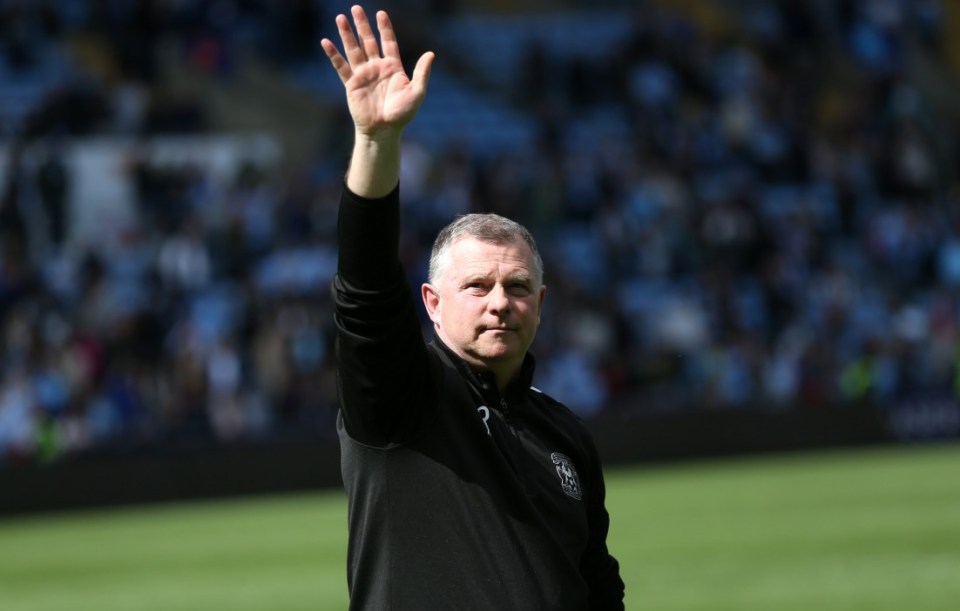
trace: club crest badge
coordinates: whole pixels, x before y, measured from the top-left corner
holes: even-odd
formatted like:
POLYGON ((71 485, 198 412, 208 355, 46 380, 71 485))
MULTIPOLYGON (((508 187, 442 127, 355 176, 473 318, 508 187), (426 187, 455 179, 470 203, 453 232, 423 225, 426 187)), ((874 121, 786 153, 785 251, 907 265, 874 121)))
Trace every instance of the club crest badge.
POLYGON ((551 458, 556 467, 563 491, 569 496, 578 500, 582 500, 582 490, 579 478, 572 462, 567 456, 561 453, 555 452, 551 454, 551 458))

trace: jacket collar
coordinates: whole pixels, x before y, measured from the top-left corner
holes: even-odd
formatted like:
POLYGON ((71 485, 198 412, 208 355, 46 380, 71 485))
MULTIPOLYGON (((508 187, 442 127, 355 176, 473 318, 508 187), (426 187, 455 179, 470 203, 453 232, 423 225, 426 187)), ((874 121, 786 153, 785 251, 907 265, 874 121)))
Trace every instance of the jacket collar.
POLYGON ((501 395, 497 387, 493 374, 487 371, 478 371, 471 366, 448 346, 434 333, 433 344, 441 355, 455 368, 468 383, 475 388, 491 403, 498 404, 501 396, 509 400, 513 397, 522 396, 531 386, 536 365, 535 358, 528 352, 525 356, 518 374, 501 395))

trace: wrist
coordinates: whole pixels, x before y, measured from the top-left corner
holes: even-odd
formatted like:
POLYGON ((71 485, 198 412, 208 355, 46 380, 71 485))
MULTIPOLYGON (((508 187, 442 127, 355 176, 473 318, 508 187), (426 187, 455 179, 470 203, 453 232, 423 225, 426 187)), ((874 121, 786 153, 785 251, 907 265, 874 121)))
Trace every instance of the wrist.
POLYGON ((347 187, 355 194, 372 199, 383 197, 394 189, 399 179, 400 151, 400 130, 378 130, 374 135, 358 129, 355 135, 355 142, 349 170, 346 179, 347 187))
POLYGON ((360 147, 374 152, 381 151, 391 151, 400 147, 402 132, 402 128, 392 127, 366 130, 359 127, 355 129, 355 147, 360 147))

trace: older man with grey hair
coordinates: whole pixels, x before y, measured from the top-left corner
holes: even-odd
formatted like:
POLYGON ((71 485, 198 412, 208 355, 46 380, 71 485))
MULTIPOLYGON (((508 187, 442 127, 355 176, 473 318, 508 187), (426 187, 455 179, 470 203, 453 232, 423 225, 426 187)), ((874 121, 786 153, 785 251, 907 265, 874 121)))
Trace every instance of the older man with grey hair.
POLYGON ((352 609, 434 610, 623 610, 624 584, 606 542, 609 524, 601 463, 589 434, 573 412, 532 386, 534 359, 528 352, 537 331, 544 301, 543 265, 532 236, 521 225, 497 215, 465 215, 440 231, 431 256, 429 281, 421 287, 421 298, 434 328, 434 341, 424 343, 414 302, 398 257, 400 136, 423 102, 435 54, 423 54, 410 77, 404 72, 393 27, 385 11, 376 13, 379 43, 362 8, 351 8, 356 33, 345 14, 336 17, 344 54, 327 38, 321 44, 342 81, 355 129, 354 147, 339 210, 339 264, 333 287, 337 340, 342 470, 349 506, 348 584, 352 609))

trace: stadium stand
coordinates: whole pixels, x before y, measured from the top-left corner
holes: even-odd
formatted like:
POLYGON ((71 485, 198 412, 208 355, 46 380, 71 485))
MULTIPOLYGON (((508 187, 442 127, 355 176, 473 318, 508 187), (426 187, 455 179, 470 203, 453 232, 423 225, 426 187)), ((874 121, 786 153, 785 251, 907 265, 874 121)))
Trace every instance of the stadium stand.
MULTIPOLYGON (((716 2, 551 2, 511 3, 417 2, 391 8, 402 37, 439 54, 428 102, 411 129, 403 170, 404 253, 412 287, 422 282, 431 236, 456 213, 479 209, 504 213, 529 225, 544 247, 550 298, 534 352, 540 356, 538 385, 588 417, 613 410, 643 414, 754 409, 780 411, 866 403, 883 410, 931 397, 955 407, 960 394, 960 219, 956 117, 958 9, 948 1, 716 2)), ((180 2, 0 1, 0 360, 0 463, 40 463, 102 448, 168 447, 263 439, 330 439, 335 410, 329 302, 337 194, 350 141, 335 75, 315 48, 340 3, 233 0, 180 2)))

